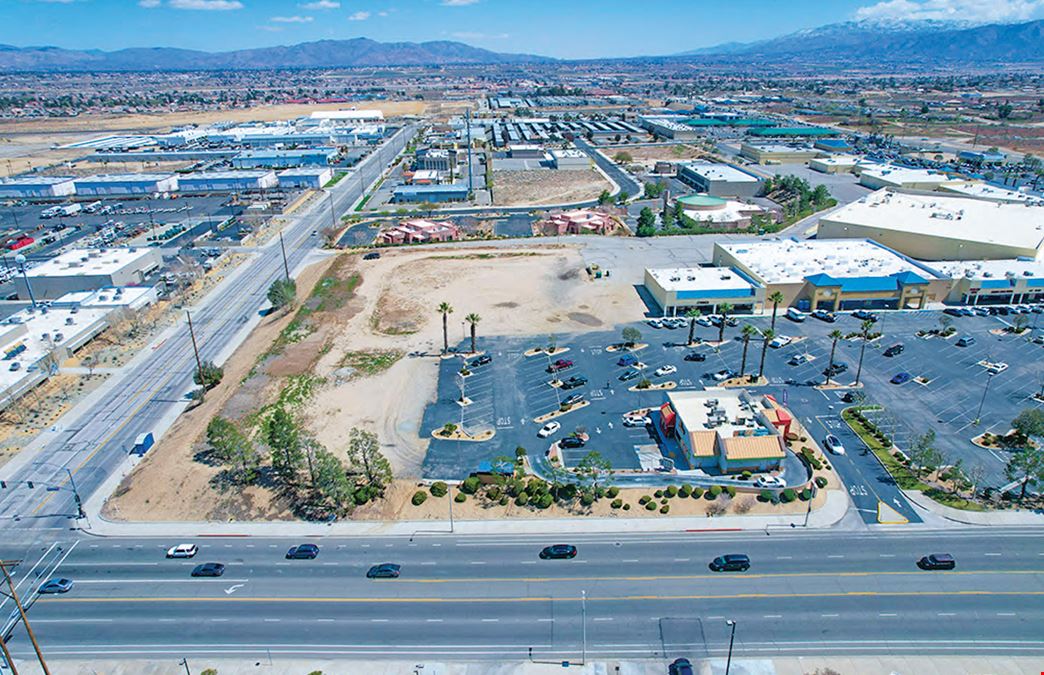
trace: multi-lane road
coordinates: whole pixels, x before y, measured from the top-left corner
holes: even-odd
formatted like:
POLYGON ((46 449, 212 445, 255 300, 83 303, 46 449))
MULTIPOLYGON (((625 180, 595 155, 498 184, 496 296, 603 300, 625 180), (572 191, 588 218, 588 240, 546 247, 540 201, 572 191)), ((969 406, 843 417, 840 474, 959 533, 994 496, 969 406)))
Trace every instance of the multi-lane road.
MULTIPOLYGON (((124 462, 138 435, 152 430, 186 404, 185 394, 191 390, 195 362, 187 322, 183 323, 161 343, 151 347, 151 353, 121 375, 120 381, 56 435, 26 465, 14 470, 0 470, 9 487, 0 491, 0 528, 64 529, 69 523, 69 518, 77 513, 72 487, 73 481, 84 501, 124 462), (47 487, 60 489, 48 493, 47 487)), ((229 345, 266 303, 266 292, 271 282, 285 273, 280 245, 276 241, 263 248, 220 284, 193 313, 193 323, 202 360, 213 360, 229 345)), ((389 162, 404 148, 416 130, 412 125, 402 129, 361 162, 352 175, 343 180, 301 214, 290 217, 283 232, 288 268, 293 269, 321 241, 311 233, 328 225, 336 214, 344 214, 389 162)))
MULTIPOLYGON (((644 658, 721 655, 728 645, 727 620, 737 621, 737 653, 748 656, 842 653, 1044 654, 1044 539, 1038 530, 979 533, 787 532, 770 535, 694 533, 569 538, 580 550, 574 560, 539 560, 538 551, 551 540, 534 537, 460 537, 320 539, 321 553, 316 560, 285 560, 286 539, 199 539, 200 552, 194 560, 166 560, 163 552, 175 541, 71 538, 52 545, 0 546, 0 557, 25 559, 16 582, 28 598, 39 581, 58 574, 75 580, 73 591, 61 596, 37 596, 28 615, 45 651, 54 658, 227 656, 249 658, 262 654, 384 658, 447 657, 488 660, 576 660, 586 657, 644 658), (746 573, 713 573, 706 565, 714 556, 732 552, 748 553, 754 566, 746 573), (922 571, 914 564, 923 554, 948 551, 958 559, 955 572, 922 571), (400 579, 367 580, 367 567, 382 561, 402 564, 400 579), (191 567, 206 560, 226 563, 225 576, 217 579, 190 578, 191 567)), ((31 648, 19 624, 9 645, 18 656, 31 657, 31 648)), ((5 617, 12 605, 6 601, 0 609, 5 617)))

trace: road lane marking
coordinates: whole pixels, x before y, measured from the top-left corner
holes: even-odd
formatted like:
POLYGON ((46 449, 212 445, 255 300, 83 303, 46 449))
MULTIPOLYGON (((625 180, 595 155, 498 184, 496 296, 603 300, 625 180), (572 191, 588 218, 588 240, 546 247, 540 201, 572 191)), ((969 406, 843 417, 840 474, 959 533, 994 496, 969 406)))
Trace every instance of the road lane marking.
POLYGON ((596 622, 609 621, 614 621, 613 617, 596 617, 592 620, 596 622))
POLYGON ((486 623, 499 622, 499 618, 483 618, 485 619, 481 619, 481 623, 482 622, 486 623))
POLYGON ((957 614, 953 613, 945 612, 939 612, 941 613, 937 613, 937 616, 943 617, 944 616, 954 616, 957 614))
POLYGON ((881 617, 895 617, 898 615, 895 613, 879 613, 880 618, 881 617))
POLYGON ((772 615, 763 615, 763 618, 768 619, 777 619, 782 618, 782 615, 774 614, 770 614, 772 615))
POLYGON ((997 616, 1016 616, 1016 613, 1010 612, 999 612, 998 611, 997 616))
POLYGON ((830 614, 821 614, 822 619, 823 618, 835 618, 839 617, 839 614, 833 613, 830 614))

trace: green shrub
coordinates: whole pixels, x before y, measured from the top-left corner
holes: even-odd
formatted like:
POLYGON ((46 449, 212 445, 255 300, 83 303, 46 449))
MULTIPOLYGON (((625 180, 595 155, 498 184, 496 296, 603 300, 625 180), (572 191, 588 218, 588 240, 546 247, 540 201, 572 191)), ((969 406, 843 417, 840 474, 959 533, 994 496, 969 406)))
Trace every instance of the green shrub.
POLYGON ((671 485, 666 488, 665 493, 668 498, 673 498, 678 496, 679 492, 677 487, 671 485))
POLYGON ((606 492, 607 496, 611 498, 614 498, 618 496, 620 491, 618 487, 614 486, 609 488, 606 492))
POLYGON ((458 503, 463 503, 467 500, 467 496, 464 492, 459 492, 454 496, 454 501, 458 503))
POLYGON ((420 506, 426 501, 428 494, 423 491, 418 491, 414 493, 411 499, 411 503, 415 506, 420 506))
POLYGON ((670 505, 669 504, 665 504, 661 506, 660 511, 661 514, 665 514, 669 513, 670 509, 670 505))
POLYGON ((697 499, 701 498, 704 494, 704 489, 699 487, 695 487, 691 494, 692 499, 697 499))
POLYGON ((515 455, 517 459, 521 459, 527 455, 527 451, 524 447, 518 446, 515 451, 515 455))
POLYGON ((600 499, 604 497, 606 493, 603 487, 600 486, 594 489, 594 495, 595 499, 600 499))
POLYGON ((508 496, 506 495, 502 495, 498 502, 500 506, 507 506, 509 502, 510 501, 508 496))
POLYGON ((492 501, 496 501, 499 500, 502 494, 501 488, 495 485, 489 487, 486 492, 486 497, 492 501))
POLYGON ((678 493, 680 497, 687 498, 691 495, 694 486, 687 484, 680 486, 678 493))
POLYGON ((752 472, 748 470, 744 470, 741 474, 740 476, 741 480, 749 480, 752 476, 752 472))
POLYGON ((657 500, 658 499, 662 498, 664 493, 663 490, 657 490, 654 492, 654 496, 657 500))
POLYGON ((821 488, 825 488, 827 486, 828 482, 827 478, 822 476, 817 476, 815 479, 815 483, 817 487, 821 488))
POLYGON ((541 509, 546 509, 550 507, 553 502, 553 496, 549 493, 543 493, 539 498, 535 504, 541 509))
POLYGON ((515 504, 518 506, 525 506, 529 500, 529 495, 524 491, 518 494, 515 499, 515 504))
POLYGON ((762 502, 771 502, 775 494, 770 490, 765 489, 761 491, 758 496, 757 499, 762 502))
POLYGON ((217 669, 212 668, 208 668, 208 669, 203 670, 200 675, 218 675, 218 673, 217 669))
POLYGON ((431 485, 429 489, 432 496, 438 498, 445 497, 448 491, 448 487, 446 483, 441 481, 436 481, 431 485))
POLYGON ((731 497, 735 497, 736 493, 736 489, 733 485, 729 485, 725 487, 725 489, 730 498, 731 497))
POLYGON ((660 503, 663 504, 667 504, 669 500, 667 499, 669 498, 663 497, 665 498, 661 498, 660 503))
POLYGON ((594 495, 589 493, 585 493, 581 496, 580 503, 584 506, 590 506, 594 503, 595 499, 594 495))
POLYGON ((476 476, 470 476, 463 481, 460 486, 460 491, 466 494, 474 494, 479 489, 481 482, 476 476))
POLYGON ((811 499, 812 493, 811 489, 806 487, 799 494, 799 498, 803 501, 807 501, 811 499))
POLYGON ((656 510, 657 506, 658 505, 654 502, 652 501, 648 501, 645 506, 646 510, 651 511, 652 511, 656 510))
POLYGON ((639 504, 644 505, 652 499, 647 495, 643 495, 639 500, 639 504))
POLYGON ((623 502, 622 499, 615 499, 610 504, 611 508, 615 509, 619 509, 623 506, 623 502))
POLYGON ((631 509, 631 504, 629 503, 625 503, 623 506, 623 510, 628 511, 631 509))
POLYGON ((795 492, 792 488, 787 488, 782 491, 779 498, 784 503, 789 503, 795 500, 796 496, 795 492))
POLYGON ((722 487, 719 485, 713 485, 709 490, 707 494, 709 499, 715 499, 721 495, 722 491, 722 487))

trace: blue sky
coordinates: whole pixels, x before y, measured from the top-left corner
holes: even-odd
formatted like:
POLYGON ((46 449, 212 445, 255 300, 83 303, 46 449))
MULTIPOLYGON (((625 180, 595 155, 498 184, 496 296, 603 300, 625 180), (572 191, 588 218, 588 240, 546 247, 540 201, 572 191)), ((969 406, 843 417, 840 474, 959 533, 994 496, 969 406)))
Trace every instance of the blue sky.
POLYGON ((50 45, 71 48, 115 49, 136 46, 168 46, 214 51, 363 36, 383 41, 457 40, 496 51, 535 53, 564 58, 607 57, 673 53, 730 41, 751 41, 824 24, 859 18, 907 18, 961 19, 983 22, 1034 19, 1044 17, 1044 0, 655 0, 647 4, 613 0, 0 0, 0 42, 17 46, 50 45))

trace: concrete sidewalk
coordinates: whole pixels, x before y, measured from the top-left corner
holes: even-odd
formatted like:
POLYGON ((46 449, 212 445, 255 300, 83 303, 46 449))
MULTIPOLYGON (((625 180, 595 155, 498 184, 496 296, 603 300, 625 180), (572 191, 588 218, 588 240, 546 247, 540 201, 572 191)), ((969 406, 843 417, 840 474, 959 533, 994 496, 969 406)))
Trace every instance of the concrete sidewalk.
MULTIPOLYGON (((680 532, 685 531, 723 531, 788 529, 806 527, 806 514, 703 517, 594 518, 502 519, 455 521, 451 530, 449 521, 338 521, 331 523, 306 523, 295 521, 269 522, 146 522, 125 523, 105 520, 94 510, 88 509, 90 526, 84 520, 81 525, 86 533, 102 536, 138 537, 163 536, 168 538, 210 536, 248 536, 271 537, 294 536, 412 536, 416 534, 566 534, 680 532)), ((807 515, 807 528, 825 528, 835 525, 847 514, 850 503, 848 493, 842 490, 829 490, 825 505, 807 515)))
POLYGON ((992 511, 968 511, 954 508, 936 502, 917 490, 903 490, 904 494, 909 501, 920 508, 946 520, 961 524, 983 526, 1044 526, 1044 512, 1023 509, 992 511))

